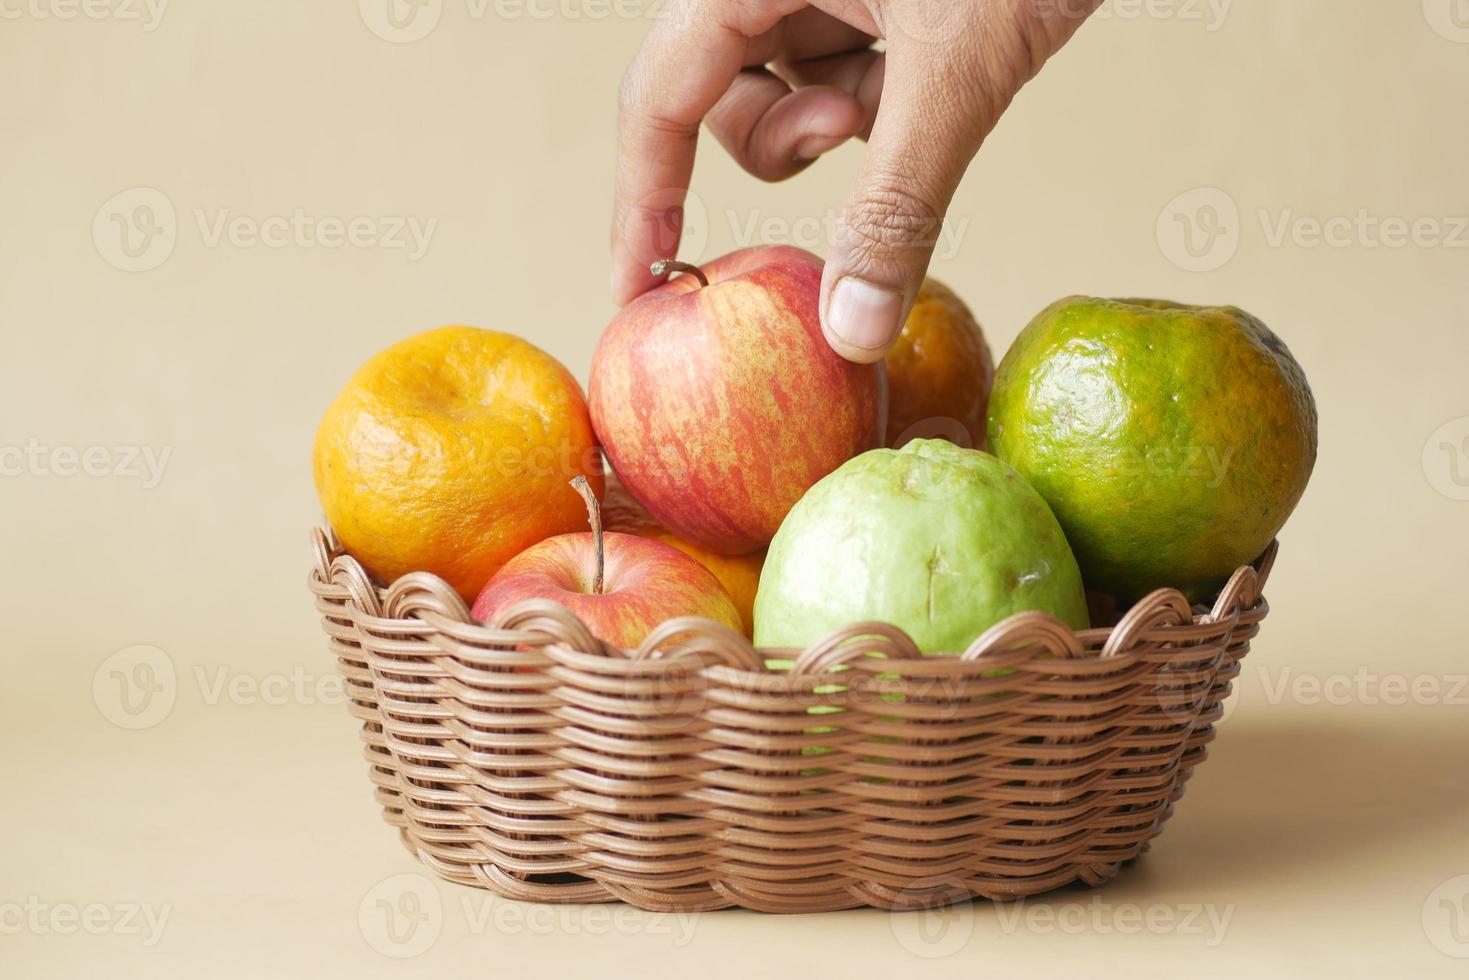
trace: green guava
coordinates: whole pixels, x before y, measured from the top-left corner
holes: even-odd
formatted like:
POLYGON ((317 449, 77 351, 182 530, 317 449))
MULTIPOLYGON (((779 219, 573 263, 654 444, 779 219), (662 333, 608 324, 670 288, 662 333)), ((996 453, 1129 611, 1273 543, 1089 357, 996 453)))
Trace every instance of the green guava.
POLYGON ((1087 608, 1078 567, 1058 522, 1043 499, 1013 469, 992 455, 939 440, 914 440, 899 450, 876 449, 855 457, 814 485, 791 510, 770 545, 754 605, 755 643, 762 647, 801 647, 856 621, 883 621, 904 629, 924 653, 961 653, 984 630, 1018 611, 1047 611, 1075 629, 1088 627, 1087 608))

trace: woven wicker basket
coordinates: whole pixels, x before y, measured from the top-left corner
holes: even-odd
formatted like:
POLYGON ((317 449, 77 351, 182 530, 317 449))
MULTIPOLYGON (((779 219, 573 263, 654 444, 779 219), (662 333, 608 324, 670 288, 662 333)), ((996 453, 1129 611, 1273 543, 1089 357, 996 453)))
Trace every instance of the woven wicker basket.
POLYGON ((1276 547, 1234 574, 1211 609, 1191 608, 1176 590, 1159 590, 1138 603, 1114 627, 1075 632, 1039 612, 1015 616, 989 630, 958 657, 921 657, 903 632, 880 624, 854 625, 803 651, 755 651, 744 638, 703 619, 666 622, 633 654, 608 649, 562 607, 538 601, 517 606, 496 629, 473 622, 462 600, 437 577, 416 572, 381 590, 327 534, 317 530, 310 585, 361 732, 378 802, 408 848, 442 877, 520 900, 578 903, 621 900, 649 910, 695 911, 737 906, 773 912, 926 907, 971 897, 1018 898, 1077 881, 1098 886, 1156 837, 1215 733, 1213 724, 1267 608, 1261 593, 1276 547), (767 670, 766 656, 795 661, 790 670, 767 670))

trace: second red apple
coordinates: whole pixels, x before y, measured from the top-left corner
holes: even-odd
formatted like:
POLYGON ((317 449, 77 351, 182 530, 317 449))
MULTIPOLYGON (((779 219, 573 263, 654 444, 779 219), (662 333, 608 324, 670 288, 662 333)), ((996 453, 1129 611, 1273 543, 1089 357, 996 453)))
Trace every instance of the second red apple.
POLYGON ((592 532, 572 533, 547 538, 509 561, 489 580, 474 603, 472 614, 476 620, 496 622, 507 609, 527 599, 547 599, 557 602, 579 617, 596 637, 619 649, 635 649, 656 626, 672 618, 691 616, 713 620, 739 633, 744 623, 731 598, 712 573, 693 558, 663 542, 630 534, 603 531, 598 503, 585 477, 579 476, 571 483, 587 502, 592 532))

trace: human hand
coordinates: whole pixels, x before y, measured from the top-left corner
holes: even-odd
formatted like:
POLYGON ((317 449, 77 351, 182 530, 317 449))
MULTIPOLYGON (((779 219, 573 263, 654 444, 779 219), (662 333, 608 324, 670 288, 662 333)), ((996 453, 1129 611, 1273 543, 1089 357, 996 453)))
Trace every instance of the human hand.
POLYGON ((623 79, 619 115, 618 164, 614 207, 612 287, 615 301, 624 305, 660 281, 648 269, 655 260, 675 257, 701 122, 750 174, 771 181, 787 178, 854 136, 868 140, 864 162, 835 228, 822 282, 821 321, 828 343, 853 362, 877 362, 896 340, 923 279, 948 206, 969 163, 1016 93, 1072 34, 1102 0, 671 0, 623 79), (877 38, 885 40, 885 53, 871 48, 877 38))

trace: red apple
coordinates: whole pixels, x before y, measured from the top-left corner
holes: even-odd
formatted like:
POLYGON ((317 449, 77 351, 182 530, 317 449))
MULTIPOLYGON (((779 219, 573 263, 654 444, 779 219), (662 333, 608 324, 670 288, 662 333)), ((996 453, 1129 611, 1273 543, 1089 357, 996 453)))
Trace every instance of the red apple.
POLYGON ((711 572, 691 557, 663 542, 626 533, 603 533, 596 499, 584 477, 571 481, 588 501, 593 531, 559 535, 541 541, 509 561, 486 584, 474 603, 472 614, 478 620, 495 622, 508 607, 528 599, 549 599, 564 606, 581 619, 596 637, 619 649, 637 648, 650 631, 667 619, 686 616, 704 617, 743 633, 742 619, 730 596, 711 572))
POLYGON ((623 484, 659 523, 681 538, 717 553, 736 555, 764 549, 791 508, 812 485, 852 457, 881 444, 886 416, 886 387, 881 365, 858 365, 842 359, 826 343, 818 320, 822 261, 802 249, 782 246, 747 248, 697 268, 676 263, 661 264, 685 273, 630 302, 609 324, 594 355, 588 398, 594 429, 623 484))

